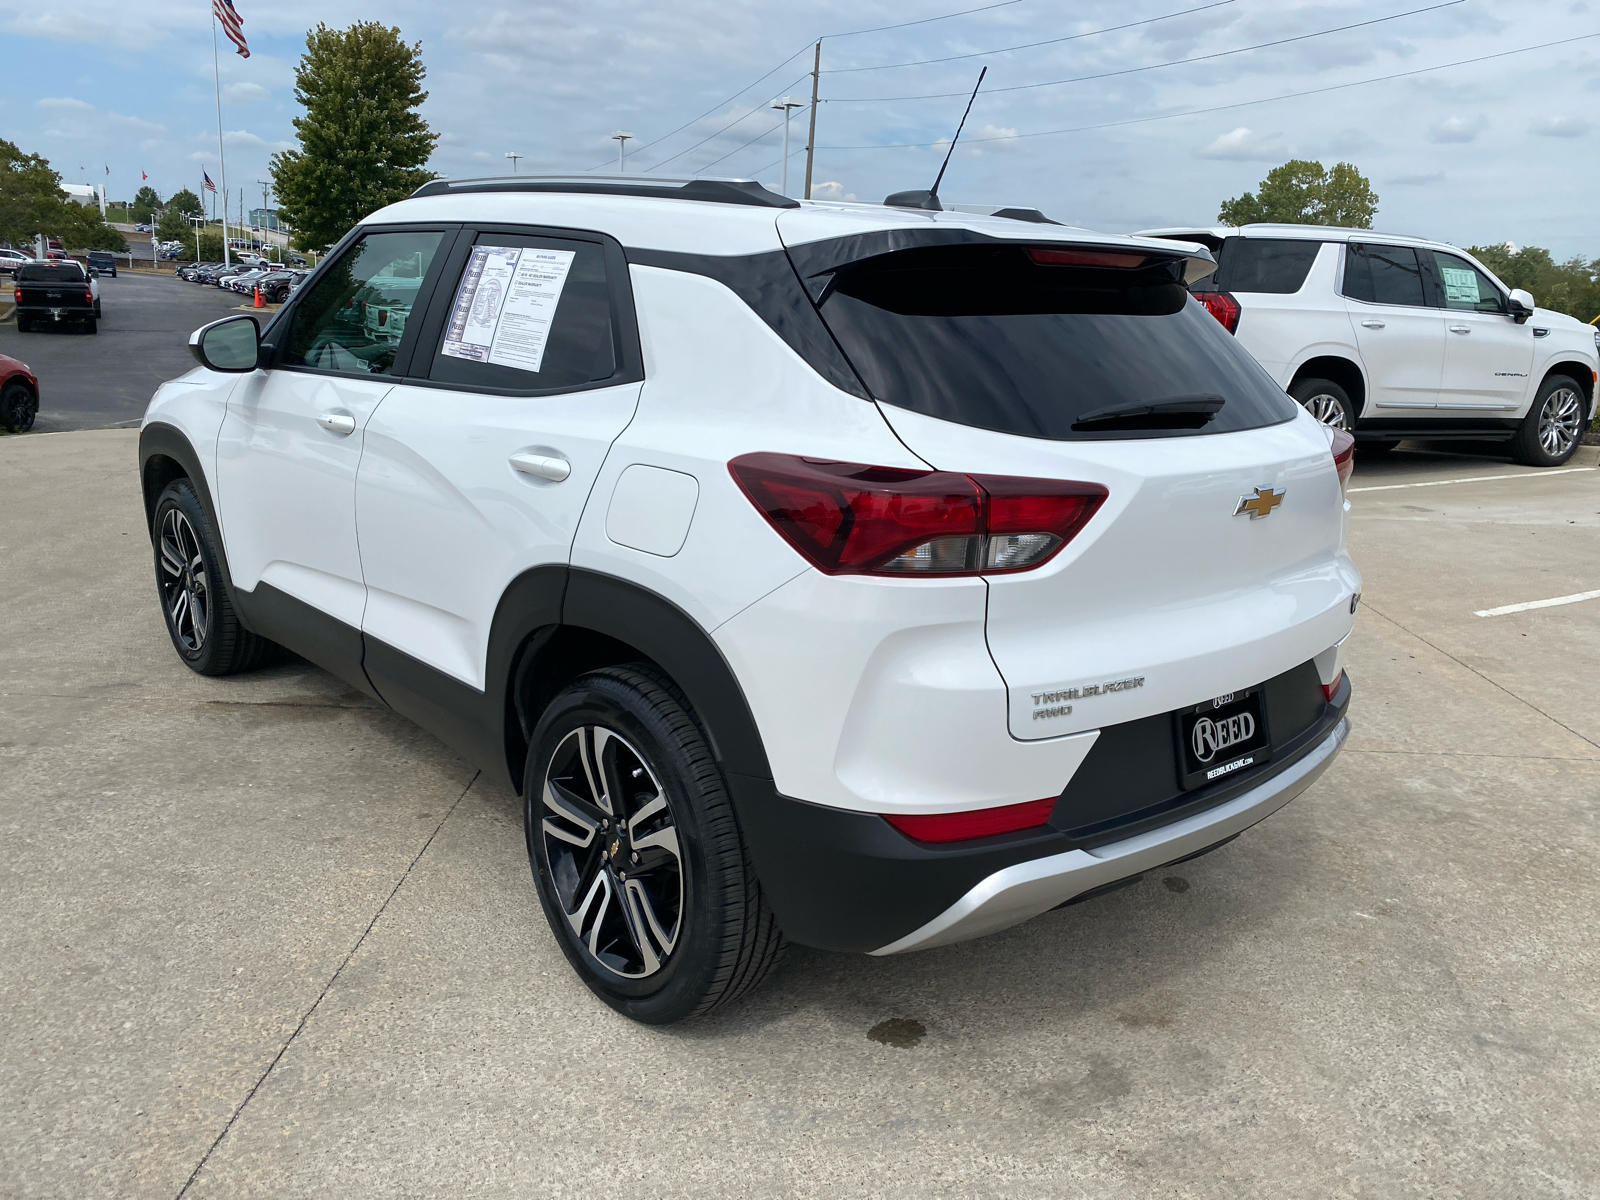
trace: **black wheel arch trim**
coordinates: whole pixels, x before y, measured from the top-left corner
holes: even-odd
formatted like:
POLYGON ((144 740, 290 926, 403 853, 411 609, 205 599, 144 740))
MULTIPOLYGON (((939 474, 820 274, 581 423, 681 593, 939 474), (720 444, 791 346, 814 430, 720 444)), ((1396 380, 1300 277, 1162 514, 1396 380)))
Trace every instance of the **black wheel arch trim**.
POLYGON ((164 422, 150 422, 140 431, 139 446, 140 481, 147 527, 153 540, 156 507, 162 490, 175 478, 186 477, 195 490, 206 518, 217 539, 214 549, 223 575, 223 584, 237 612, 237 590, 234 586, 221 535, 221 527, 200 458, 187 436, 175 426, 164 422), (159 466, 159 459, 173 462, 182 471, 175 474, 159 466))

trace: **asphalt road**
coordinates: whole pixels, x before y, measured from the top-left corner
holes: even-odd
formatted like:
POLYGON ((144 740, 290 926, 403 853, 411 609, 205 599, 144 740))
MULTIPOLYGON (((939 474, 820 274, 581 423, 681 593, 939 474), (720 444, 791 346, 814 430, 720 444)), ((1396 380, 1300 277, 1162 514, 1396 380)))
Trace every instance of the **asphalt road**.
POLYGON ((1354 734, 1328 775, 1285 809, 1218 852, 985 940, 882 960, 796 949, 761 991, 712 1020, 663 1031, 634 1026, 600 1005, 573 976, 543 922, 529 876, 517 803, 422 732, 299 662, 227 681, 193 676, 173 656, 157 608, 129 429, 0 440, 0 914, 0 1197, 632 1197, 1415 1198, 1589 1197, 1600 1187, 1600 599, 1479 618, 1475 612, 1600 589, 1600 474, 1591 448, 1565 473, 1404 451, 1356 468, 1351 542, 1367 586, 1352 650, 1354 734))
POLYGON ((188 335, 196 328, 229 313, 244 301, 237 293, 187 283, 170 276, 125 271, 99 279, 103 313, 96 336, 85 335, 75 325, 19 334, 14 318, 0 324, 0 352, 27 362, 40 377, 41 407, 34 428, 39 432, 90 429, 140 421, 154 390, 163 382, 186 372, 195 364, 187 348, 188 335))

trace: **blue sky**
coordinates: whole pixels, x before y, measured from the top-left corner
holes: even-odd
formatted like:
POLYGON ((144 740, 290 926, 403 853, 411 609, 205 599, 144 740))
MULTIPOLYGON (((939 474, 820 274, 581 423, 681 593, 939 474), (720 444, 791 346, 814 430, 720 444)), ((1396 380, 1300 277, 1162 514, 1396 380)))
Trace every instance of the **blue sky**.
MULTIPOLYGON (((258 207, 269 154, 294 142, 293 72, 309 26, 379 19, 421 44, 431 94, 423 113, 442 137, 432 168, 452 177, 508 172, 507 151, 522 153, 522 172, 614 170, 615 129, 635 132, 629 170, 753 176, 778 186, 781 118, 767 106, 782 93, 809 98, 810 42, 824 37, 816 177, 819 194, 879 201, 889 191, 928 185, 981 65, 989 74, 941 192, 948 202, 1031 204, 1060 219, 1112 231, 1213 221, 1220 201, 1254 187, 1269 168, 1290 156, 1356 163, 1381 195, 1377 227, 1467 243, 1510 240, 1600 258, 1592 197, 1600 180, 1600 36, 1600 7, 1589 0, 1355 0, 1299 3, 1270 0, 1021 0, 882 32, 855 32, 975 8, 985 0, 822 0, 806 5, 710 0, 440 3, 236 0, 254 54, 244 61, 220 41, 228 183, 258 207)), ((163 196, 219 171, 208 0, 0 0, 0 33, 9 73, 0 136, 47 156, 69 182, 107 182, 113 198, 131 196, 144 169, 163 196)), ((807 112, 795 113, 790 191, 799 192, 807 112)))

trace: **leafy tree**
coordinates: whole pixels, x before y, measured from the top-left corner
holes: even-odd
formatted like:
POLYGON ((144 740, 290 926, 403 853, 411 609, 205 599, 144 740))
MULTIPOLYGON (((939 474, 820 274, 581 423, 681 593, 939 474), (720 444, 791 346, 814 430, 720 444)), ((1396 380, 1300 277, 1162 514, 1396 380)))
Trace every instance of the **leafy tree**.
POLYGON ((0 139, 0 240, 15 245, 28 245, 38 233, 59 238, 71 250, 95 249, 126 250, 125 240, 101 219, 98 210, 70 201, 61 190, 60 177, 40 154, 24 154, 16 144, 0 139))
POLYGON ((162 200, 156 190, 146 184, 139 188, 130 207, 133 222, 146 223, 151 221, 152 217, 162 206, 162 200))
POLYGON ((425 75, 419 43, 407 46, 398 29, 360 22, 345 30, 331 30, 321 23, 307 35, 307 49, 296 72, 296 96, 306 113, 294 122, 301 148, 273 155, 271 171, 282 215, 294 227, 296 247, 315 250, 331 244, 372 211, 406 196, 434 175, 425 169, 438 137, 415 110, 428 96, 420 88, 425 75))
POLYGON ((1318 161, 1292 160, 1270 171, 1256 193, 1249 192, 1221 204, 1218 220, 1231 226, 1260 222, 1327 225, 1370 229, 1379 199, 1366 179, 1352 163, 1338 163, 1328 170, 1318 161))
POLYGON ((203 216, 203 206, 198 197, 191 191, 183 188, 169 200, 156 225, 156 237, 163 241, 186 240, 192 245, 193 230, 188 218, 203 216))
POLYGON ((1548 250, 1530 245, 1515 251, 1504 245, 1470 247, 1469 252, 1485 265, 1509 287, 1525 289, 1533 295, 1540 306, 1565 313, 1584 321, 1590 321, 1600 314, 1600 258, 1586 263, 1581 257, 1574 257, 1563 263, 1556 263, 1548 250))

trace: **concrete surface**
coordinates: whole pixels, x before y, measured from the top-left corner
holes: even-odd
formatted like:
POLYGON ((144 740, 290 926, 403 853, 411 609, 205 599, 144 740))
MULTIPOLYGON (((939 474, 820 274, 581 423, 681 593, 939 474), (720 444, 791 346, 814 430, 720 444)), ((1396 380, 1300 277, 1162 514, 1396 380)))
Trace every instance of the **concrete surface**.
POLYGON ((96 428, 141 420, 153 392, 161 383, 188 371, 194 364, 186 343, 193 329, 232 312, 242 301, 238 293, 188 283, 167 275, 122 270, 117 277, 103 276, 99 279, 103 314, 93 337, 72 325, 24 334, 17 330, 13 314, 0 325, 0 352, 27 362, 40 378, 41 404, 34 428, 38 432, 96 428))
POLYGON ((1600 600, 1485 620, 1475 609, 1600 588, 1600 470, 1538 475, 1478 457, 1400 453, 1358 467, 1353 495, 1353 545, 1368 584, 1352 655, 1355 733, 1344 756, 1311 791, 1222 851, 983 941, 885 960, 795 950, 767 987, 733 1010, 691 1027, 651 1031, 615 1017, 574 979, 542 921, 529 877, 516 803, 422 733, 304 664, 219 682, 190 675, 171 652, 157 611, 130 430, 0 440, 0 823, 6 846, 0 877, 0 1197, 313 1197, 1584 1197, 1600 1193, 1600 836, 1600 600), (1394 485, 1489 474, 1506 478, 1420 489, 1394 485))

